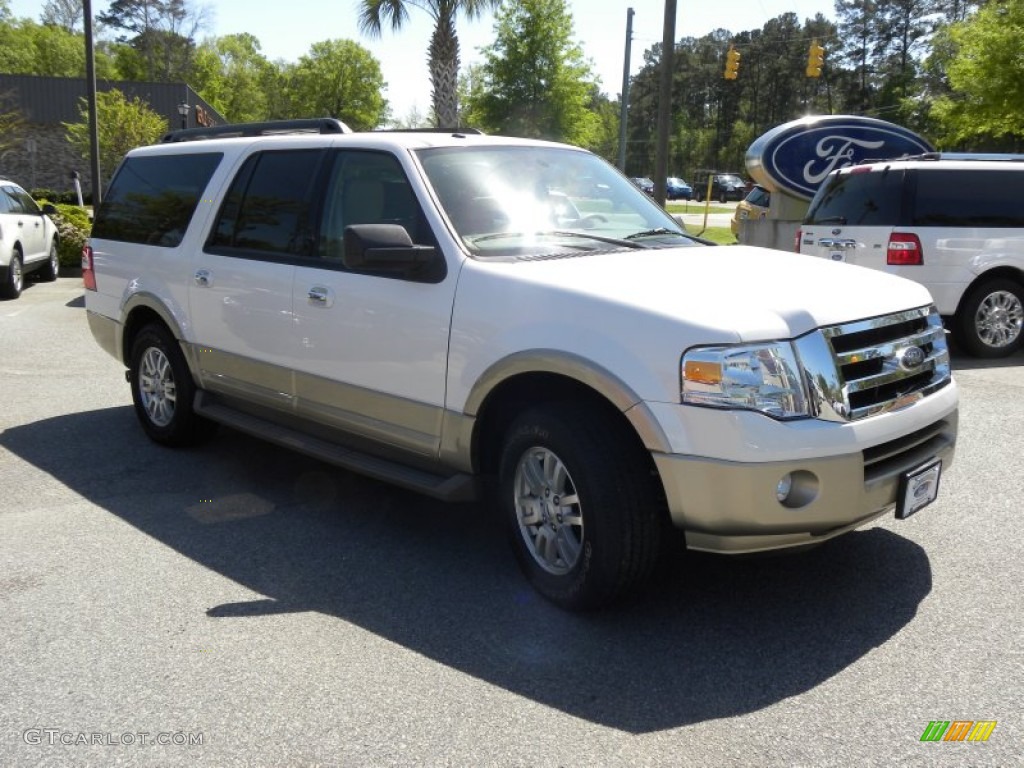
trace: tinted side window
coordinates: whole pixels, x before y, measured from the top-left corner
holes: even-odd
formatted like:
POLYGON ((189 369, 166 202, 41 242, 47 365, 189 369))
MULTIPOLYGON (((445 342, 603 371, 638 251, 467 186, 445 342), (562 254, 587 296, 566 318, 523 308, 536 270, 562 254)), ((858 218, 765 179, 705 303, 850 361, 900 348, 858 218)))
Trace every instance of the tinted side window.
POLYGON ((830 176, 813 200, 805 220, 805 224, 835 224, 881 226, 899 226, 902 213, 902 196, 904 173, 900 171, 882 170, 846 173, 830 176))
POLYGON ((91 233, 94 238, 172 247, 180 244, 203 192, 222 157, 221 153, 204 153, 155 156, 128 157, 117 172, 97 213, 91 233))
POLYGON ((991 227, 1024 227, 1024 172, 1011 170, 946 170, 918 169, 917 173, 917 190, 912 213, 912 224, 919 226, 991 227))
POLYGON ((253 250, 270 254, 294 256, 310 255, 312 248, 311 199, 319 165, 324 152, 320 150, 281 150, 260 152, 249 158, 233 181, 217 220, 209 244, 212 250, 235 249, 253 250))

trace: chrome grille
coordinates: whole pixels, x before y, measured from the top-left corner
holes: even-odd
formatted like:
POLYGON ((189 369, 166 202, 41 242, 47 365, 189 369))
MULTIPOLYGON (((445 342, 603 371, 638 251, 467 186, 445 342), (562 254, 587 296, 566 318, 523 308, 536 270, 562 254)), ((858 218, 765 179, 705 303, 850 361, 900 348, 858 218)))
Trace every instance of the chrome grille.
POLYGON ((818 418, 836 421, 853 421, 907 406, 945 386, 951 379, 950 360, 942 322, 934 306, 823 328, 796 341, 807 375, 807 381, 818 418))

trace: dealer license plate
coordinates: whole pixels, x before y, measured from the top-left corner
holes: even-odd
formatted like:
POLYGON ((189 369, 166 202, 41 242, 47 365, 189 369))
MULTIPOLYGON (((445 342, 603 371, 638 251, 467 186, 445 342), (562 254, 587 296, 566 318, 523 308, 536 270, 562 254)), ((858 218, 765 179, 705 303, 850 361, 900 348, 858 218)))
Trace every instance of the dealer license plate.
POLYGON ((907 473, 902 477, 896 511, 896 519, 906 519, 920 510, 935 500, 938 494, 942 463, 939 458, 927 464, 907 473))

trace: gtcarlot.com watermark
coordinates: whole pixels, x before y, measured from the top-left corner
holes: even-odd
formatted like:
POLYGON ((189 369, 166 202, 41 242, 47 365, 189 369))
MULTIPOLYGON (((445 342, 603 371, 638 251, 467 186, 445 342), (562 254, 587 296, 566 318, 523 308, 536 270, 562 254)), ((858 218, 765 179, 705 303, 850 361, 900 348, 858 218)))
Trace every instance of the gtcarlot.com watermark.
POLYGON ((100 732, 72 731, 56 728, 30 728, 23 731, 22 737, 25 744, 33 746, 166 746, 202 746, 204 742, 204 733, 179 731, 171 732, 100 732))

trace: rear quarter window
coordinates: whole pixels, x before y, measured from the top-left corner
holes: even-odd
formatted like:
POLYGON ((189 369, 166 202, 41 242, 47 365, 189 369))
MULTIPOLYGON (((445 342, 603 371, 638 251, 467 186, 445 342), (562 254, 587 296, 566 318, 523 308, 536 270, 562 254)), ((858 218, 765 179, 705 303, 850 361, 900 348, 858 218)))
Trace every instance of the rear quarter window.
POLYGON ((840 173, 829 177, 813 199, 804 223, 877 226, 898 226, 901 222, 902 210, 904 171, 878 170, 872 171, 840 173))
POLYGON ((204 190, 222 157, 222 153, 202 153, 129 157, 120 166, 97 213, 92 230, 92 238, 176 248, 183 238, 204 190))
POLYGON ((1024 170, 960 169, 919 169, 911 221, 916 226, 981 227, 1024 227, 1024 170))

